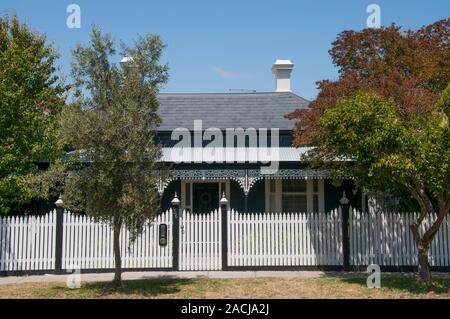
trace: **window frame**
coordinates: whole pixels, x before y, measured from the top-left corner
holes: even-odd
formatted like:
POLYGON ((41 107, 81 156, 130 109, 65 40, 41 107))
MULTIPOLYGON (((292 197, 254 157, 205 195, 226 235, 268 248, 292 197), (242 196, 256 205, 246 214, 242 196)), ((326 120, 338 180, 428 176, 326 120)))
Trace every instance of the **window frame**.
POLYGON ((283 194, 294 195, 306 195, 307 199, 307 212, 311 212, 318 213, 314 209, 314 195, 318 195, 318 212, 325 212, 324 191, 324 179, 306 179, 306 192, 282 192, 282 184, 285 179, 266 179, 265 184, 265 205, 267 213, 268 212, 299 213, 305 213, 297 211, 293 212, 284 212, 282 206, 282 198, 283 194), (275 183, 275 192, 271 192, 270 185, 271 183, 275 183), (314 182, 317 181, 318 190, 314 193, 314 182), (271 198, 275 198, 275 203, 272 203, 271 198), (272 206, 276 208, 274 212, 271 208, 272 206))

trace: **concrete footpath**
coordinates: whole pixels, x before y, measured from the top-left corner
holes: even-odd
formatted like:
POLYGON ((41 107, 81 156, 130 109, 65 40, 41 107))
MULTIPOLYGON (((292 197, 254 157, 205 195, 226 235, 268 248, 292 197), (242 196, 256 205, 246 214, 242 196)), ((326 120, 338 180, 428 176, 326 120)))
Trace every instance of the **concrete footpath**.
MULTIPOLYGON (((330 274, 329 272, 315 271, 200 271, 192 272, 188 271, 178 272, 160 272, 154 271, 152 272, 125 272, 121 275, 123 280, 136 280, 162 278, 178 278, 182 279, 203 278, 225 279, 228 278, 259 278, 263 277, 268 278, 317 278, 330 274)), ((4 277, 0 277, 0 285, 24 283, 59 282, 66 282, 69 275, 60 275, 49 274, 45 275, 16 276, 4 277)), ((81 275, 81 282, 110 281, 113 279, 113 273, 87 273, 81 275)), ((336 272, 335 274, 344 274, 336 272)))

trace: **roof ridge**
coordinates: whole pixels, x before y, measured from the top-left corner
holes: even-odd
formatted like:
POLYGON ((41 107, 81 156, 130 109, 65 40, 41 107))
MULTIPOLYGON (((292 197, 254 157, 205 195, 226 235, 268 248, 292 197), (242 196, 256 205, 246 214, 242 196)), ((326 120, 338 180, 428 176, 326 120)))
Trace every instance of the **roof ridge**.
POLYGON ((172 95, 176 96, 176 95, 180 96, 185 95, 197 96, 214 95, 244 95, 248 96, 257 95, 290 95, 303 100, 304 101, 308 103, 311 101, 293 92, 279 92, 269 91, 265 91, 263 92, 204 92, 206 93, 198 92, 161 92, 157 94, 160 96, 167 96, 172 95))
POLYGON ((203 92, 205 93, 199 92, 161 92, 157 94, 160 95, 245 95, 264 94, 290 94, 297 95, 291 92, 272 92, 266 91, 268 92, 203 92))

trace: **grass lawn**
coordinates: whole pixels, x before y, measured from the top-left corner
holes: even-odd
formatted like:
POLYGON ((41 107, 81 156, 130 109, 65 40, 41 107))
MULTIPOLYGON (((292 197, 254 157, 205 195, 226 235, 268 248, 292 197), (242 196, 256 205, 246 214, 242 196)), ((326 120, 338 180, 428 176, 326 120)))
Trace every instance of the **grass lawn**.
POLYGON ((450 298, 450 277, 434 279, 433 286, 429 288, 412 276, 402 276, 396 275, 382 278, 380 289, 368 289, 366 285, 366 278, 362 276, 334 276, 318 278, 265 278, 243 279, 174 279, 168 278, 128 281, 124 281, 124 288, 114 288, 110 282, 98 282, 82 283, 81 289, 68 289, 64 283, 28 283, 9 285, 0 285, 0 298, 450 298))

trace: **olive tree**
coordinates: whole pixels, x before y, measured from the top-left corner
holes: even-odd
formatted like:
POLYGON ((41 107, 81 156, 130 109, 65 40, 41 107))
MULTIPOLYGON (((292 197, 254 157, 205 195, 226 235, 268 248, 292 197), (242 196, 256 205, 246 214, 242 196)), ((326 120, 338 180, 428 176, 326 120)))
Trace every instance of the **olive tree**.
POLYGON ((75 102, 61 114, 60 141, 74 150, 64 172, 63 195, 65 206, 73 211, 82 212, 99 220, 112 223, 114 236, 115 274, 114 281, 121 284, 121 257, 119 237, 122 228, 126 227, 133 235, 139 235, 145 222, 159 211, 159 196, 155 187, 157 178, 151 172, 157 170, 162 148, 155 142, 155 134, 160 121, 157 113, 158 105, 157 94, 160 86, 167 81, 167 65, 160 64, 159 59, 165 46, 158 35, 149 34, 138 38, 132 46, 121 45, 120 56, 127 56, 126 63, 112 63, 119 60, 114 42, 109 34, 104 34, 97 28, 93 28, 90 44, 77 46, 73 52, 72 75, 74 80, 75 102))

